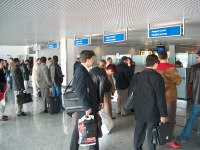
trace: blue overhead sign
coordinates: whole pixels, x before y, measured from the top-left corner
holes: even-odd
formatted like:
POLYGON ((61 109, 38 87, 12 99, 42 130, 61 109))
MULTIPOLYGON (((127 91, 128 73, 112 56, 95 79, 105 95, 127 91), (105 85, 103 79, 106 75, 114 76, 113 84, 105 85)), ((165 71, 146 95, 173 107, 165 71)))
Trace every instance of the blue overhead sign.
POLYGON ((125 41, 125 33, 115 33, 117 34, 112 34, 104 35, 103 38, 103 43, 107 43, 120 42, 125 41))
POLYGON ((89 45, 89 38, 83 38, 81 39, 75 39, 74 42, 74 46, 80 46, 89 45))
POLYGON ((153 38, 166 37, 177 36, 181 36, 182 32, 182 30, 181 25, 177 25, 175 26, 169 26, 157 28, 153 28, 149 29, 149 38, 153 38))
POLYGON ((48 48, 51 49, 59 48, 58 47, 58 43, 50 43, 52 44, 48 44, 48 48))

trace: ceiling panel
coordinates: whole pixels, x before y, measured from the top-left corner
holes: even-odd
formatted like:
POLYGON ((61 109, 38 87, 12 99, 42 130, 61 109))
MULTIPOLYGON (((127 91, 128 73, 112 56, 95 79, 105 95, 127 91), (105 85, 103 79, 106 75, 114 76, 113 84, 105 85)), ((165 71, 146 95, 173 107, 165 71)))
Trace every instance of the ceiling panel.
POLYGON ((154 47, 157 43, 174 44, 179 44, 198 45, 200 38, 200 0, 39 0, 14 0, 16 1, 8 0, 0 0, 0 45, 26 45, 43 43, 60 39, 61 38, 66 38, 83 37, 87 35, 101 35, 101 36, 92 36, 92 45, 102 45, 102 35, 104 33, 108 33, 125 31, 128 26, 128 41, 121 45, 126 46, 136 46, 143 47, 150 46, 154 47), (182 24, 183 17, 185 20, 185 35, 181 37, 168 38, 150 39, 147 38, 147 26, 149 23, 151 27, 156 27, 177 24, 182 24))

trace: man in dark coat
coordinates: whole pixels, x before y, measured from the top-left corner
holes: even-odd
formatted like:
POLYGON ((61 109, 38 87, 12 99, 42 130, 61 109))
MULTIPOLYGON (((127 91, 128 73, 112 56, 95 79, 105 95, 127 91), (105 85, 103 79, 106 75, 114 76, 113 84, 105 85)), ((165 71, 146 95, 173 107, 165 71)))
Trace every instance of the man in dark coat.
POLYGON ((18 58, 14 58, 14 66, 11 72, 12 72, 12 78, 13 86, 12 88, 14 92, 15 102, 16 111, 18 116, 26 116, 26 115, 23 111, 22 113, 22 109, 23 105, 19 105, 17 102, 17 97, 16 97, 20 92, 25 90, 24 86, 24 82, 21 70, 20 69, 20 62, 18 58))
POLYGON ((29 70, 27 66, 29 64, 29 60, 25 60, 25 62, 21 64, 20 70, 21 69, 24 81, 25 90, 27 91, 28 89, 29 73, 29 70))
MULTIPOLYGON (((74 76, 73 87, 75 90, 77 96, 83 105, 83 109, 86 111, 78 112, 77 111, 76 125, 75 125, 71 140, 70 146, 70 150, 78 150, 79 148, 78 139, 79 141, 78 124, 78 119, 82 118, 85 115, 94 115, 94 119, 96 123, 96 128, 98 125, 97 119, 97 115, 99 108, 100 104, 98 100, 98 94, 91 76, 89 73, 89 67, 91 67, 94 61, 94 57, 95 55, 93 51, 87 50, 85 50, 80 53, 81 64, 79 68, 76 71, 74 76)), ((98 140, 98 136, 97 134, 96 140, 96 144, 92 146, 89 147, 94 150, 99 150, 98 140)))
POLYGON ((114 77, 116 81, 116 87, 118 95, 117 104, 116 113, 119 114, 121 113, 121 115, 127 115, 127 113, 123 108, 124 104, 126 101, 128 97, 128 89, 130 82, 131 78, 134 73, 133 71, 130 71, 130 69, 127 63, 127 57, 125 56, 123 56, 120 64, 117 65, 117 73, 114 74, 114 77))
POLYGON ((58 56, 54 55, 53 58, 53 62, 51 66, 49 67, 51 80, 52 82, 52 95, 55 95, 59 97, 60 99, 60 109, 64 108, 62 106, 62 94, 61 87, 63 80, 63 76, 61 68, 58 64, 58 56))
POLYGON ((81 58, 77 57, 76 61, 73 66, 74 70, 73 74, 74 74, 76 70, 80 67, 81 63, 80 64, 80 59, 81 58))
POLYGON ((159 63, 158 58, 156 55, 148 55, 146 59, 146 69, 141 72, 138 76, 136 81, 136 89, 134 97, 134 103, 135 117, 136 123, 134 135, 134 148, 137 150, 141 150, 146 135, 146 131, 147 129, 148 145, 149 149, 154 150, 152 149, 156 149, 156 145, 152 143, 152 133, 153 127, 159 123, 160 122, 165 123, 167 115, 167 108, 166 103, 165 90, 164 81, 161 75, 155 71, 159 63))

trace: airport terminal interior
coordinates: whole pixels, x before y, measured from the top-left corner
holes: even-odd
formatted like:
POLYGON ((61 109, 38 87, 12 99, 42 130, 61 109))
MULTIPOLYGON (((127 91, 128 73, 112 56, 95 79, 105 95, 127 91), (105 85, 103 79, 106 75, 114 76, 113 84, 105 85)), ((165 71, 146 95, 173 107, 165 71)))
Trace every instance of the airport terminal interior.
MULTIPOLYGON (((169 63, 175 64, 176 61, 180 61, 181 65, 177 70, 182 80, 181 84, 177 86, 178 97, 177 100, 176 123, 174 137, 180 136, 182 132, 190 112, 192 97, 187 91, 190 69, 191 66, 197 63, 196 53, 200 48, 200 0, 63 0, 40 0, 42 1, 24 0, 13 1, 5 0, 0 0, 0 58, 9 61, 9 58, 18 58, 21 62, 27 59, 30 61, 29 66, 30 71, 37 59, 43 56, 48 57, 58 56, 58 64, 61 66, 64 77, 62 85, 62 90, 63 94, 66 87, 73 77, 73 65, 82 50, 93 50, 96 55, 93 67, 97 66, 97 61, 103 59, 112 58, 114 64, 118 64, 123 56, 131 57, 135 63, 135 73, 145 69, 145 61, 148 54, 157 54, 161 50, 167 50, 169 63)), ((29 86, 27 92, 32 94, 33 101, 24 105, 23 110, 28 116, 16 116, 14 94, 10 87, 9 78, 8 80, 8 100, 4 114, 8 116, 8 121, 0 121, 0 150, 70 150, 69 146, 75 122, 75 118, 69 116, 64 109, 57 114, 43 113, 44 107, 40 97, 33 97, 32 79, 30 73, 29 86)), ((115 119, 112 120, 114 126, 109 133, 105 133, 99 140, 99 150, 133 150, 133 144, 134 128, 135 126, 134 113, 127 116, 116 114, 117 92, 112 97, 112 109, 115 119)), ((188 142, 184 143, 182 149, 185 150, 200 150, 200 136, 197 132, 200 125, 200 117, 195 124, 188 142)), ((174 149, 164 146, 157 146, 157 150, 169 150, 174 149)), ((143 146, 144 150, 149 149, 146 139, 143 146)), ((88 150, 89 146, 81 146, 79 150, 88 150)))

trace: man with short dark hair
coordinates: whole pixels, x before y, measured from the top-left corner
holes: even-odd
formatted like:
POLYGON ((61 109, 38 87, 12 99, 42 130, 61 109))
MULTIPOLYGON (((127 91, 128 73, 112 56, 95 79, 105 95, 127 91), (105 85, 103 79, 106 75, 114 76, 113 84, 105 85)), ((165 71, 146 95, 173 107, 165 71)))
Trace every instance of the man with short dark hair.
POLYGON ((137 150, 142 150, 143 143, 145 139, 146 133, 146 129, 147 131, 148 150, 155 150, 156 146, 153 142, 152 137, 153 139, 153 127, 157 125, 160 122, 165 123, 167 114, 165 91, 164 81, 161 75, 155 71, 158 65, 159 61, 157 56, 153 54, 154 55, 148 55, 146 59, 146 69, 145 69, 136 76, 133 76, 132 83, 136 82, 136 88, 134 96, 134 108, 135 112, 134 113, 136 122, 134 136, 134 148, 137 150))
POLYGON ((76 61, 73 66, 74 70, 73 74, 74 74, 76 70, 80 67, 81 63, 80 62, 80 57, 77 57, 76 61))
MULTIPOLYGON (((78 124, 78 119, 82 118, 85 115, 94 115, 94 119, 96 123, 96 129, 98 126, 97 115, 99 108, 100 104, 98 100, 98 94, 91 76, 89 73, 89 68, 93 65, 95 53, 93 51, 87 50, 85 50, 80 53, 80 58, 81 64, 79 68, 76 71, 74 76, 73 87, 75 90, 77 96, 83 105, 83 109, 86 111, 81 112, 77 112, 76 125, 75 125, 71 140, 70 146, 70 150, 78 150, 79 148, 78 139, 79 141, 78 124)), ((90 149, 97 150, 99 150, 98 138, 98 134, 96 137, 96 144, 91 146, 90 145, 90 149)))
POLYGON ((29 60, 25 60, 25 62, 21 64, 20 70, 21 69, 24 81, 25 90, 27 91, 28 89, 29 73, 29 70, 27 66, 29 64, 29 60))
POLYGON ((117 104, 116 113, 119 114, 123 115, 124 116, 129 114, 123 109, 123 107, 128 97, 128 89, 130 82, 131 78, 134 73, 132 70, 131 72, 127 63, 127 57, 125 56, 123 56, 121 60, 121 63, 117 65, 117 73, 114 74, 114 77, 116 81, 116 87, 118 95, 117 104))
POLYGON ((106 67, 107 66, 112 63, 112 59, 113 58, 109 57, 107 59, 106 67))
POLYGON ((52 85, 51 81, 50 76, 49 70, 46 64, 46 57, 41 57, 41 63, 38 67, 37 78, 41 92, 41 96, 44 103, 45 107, 44 113, 48 113, 47 107, 47 103, 50 95, 49 89, 52 85))
POLYGON ((64 108, 62 106, 62 96, 61 87, 63 80, 63 76, 61 68, 58 64, 58 56, 54 55, 56 56, 53 56, 53 64, 50 66, 49 71, 50 69, 50 73, 52 84, 52 93, 53 97, 55 95, 59 97, 60 99, 60 109, 64 108))
POLYGON ((20 62, 18 58, 14 58, 14 68, 13 66, 11 73, 12 71, 13 84, 13 88, 15 100, 15 106, 17 114, 17 116, 26 116, 26 115, 23 111, 22 113, 23 103, 22 105, 18 104, 17 99, 17 95, 21 93, 20 92, 24 91, 25 89, 24 85, 24 81, 22 73, 20 69, 20 62))
MULTIPOLYGON (((165 50, 158 52, 158 56, 160 63, 157 68, 157 72, 161 74, 164 80, 165 86, 165 92, 167 104, 167 108, 168 114, 167 120, 172 123, 174 129, 175 129, 176 121, 176 117, 177 99, 177 90, 176 85, 180 84, 181 82, 181 77, 180 77, 176 68, 173 64, 168 63, 168 56, 166 51, 165 50)), ((173 148, 181 148, 182 146, 172 140, 172 141, 169 142, 165 145, 173 148)))
MULTIPOLYGON (((186 123, 180 138, 181 138, 181 142, 183 143, 187 142, 192 132, 192 129, 196 121, 200 116, 200 90, 199 92, 200 86, 200 50, 196 53, 198 64, 193 65, 191 68, 190 76, 189 81, 189 87, 191 87, 189 92, 190 92, 193 98, 192 99, 192 106, 191 108, 189 117, 186 123)), ((199 132, 200 130, 200 123, 199 125, 199 132)))
POLYGON ((46 63, 47 67, 49 68, 52 64, 52 59, 53 58, 49 57, 47 62, 46 63))

